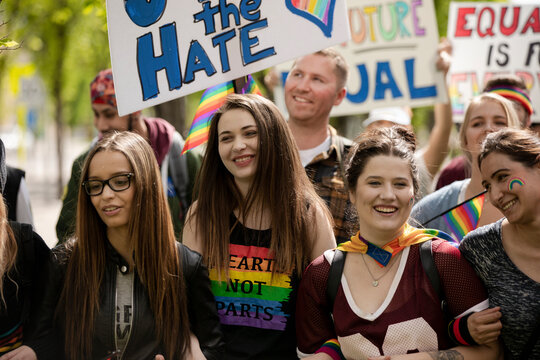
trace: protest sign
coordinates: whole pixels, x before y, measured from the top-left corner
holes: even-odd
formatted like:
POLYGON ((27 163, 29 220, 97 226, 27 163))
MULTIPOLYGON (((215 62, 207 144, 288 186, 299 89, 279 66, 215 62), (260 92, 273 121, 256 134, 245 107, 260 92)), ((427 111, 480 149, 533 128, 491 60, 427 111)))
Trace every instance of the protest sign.
POLYGON ((107 12, 111 58, 119 113, 123 115, 204 89, 217 84, 235 79, 302 55, 348 40, 349 31, 344 0, 184 0, 178 1, 156 0, 107 0, 107 12))
MULTIPOLYGON (((348 92, 346 99, 332 111, 332 116, 365 113, 374 108, 380 107, 409 105, 413 107, 424 106, 447 101, 446 89, 442 73, 436 71, 437 47, 439 39, 434 9, 432 0, 407 0, 399 1, 377 0, 347 0, 348 14, 352 40, 335 48, 346 58, 350 68, 347 86, 348 92)), ((292 63, 279 64, 277 69, 283 84, 292 63)), ((285 112, 282 87, 276 89, 276 101, 285 112)))
POLYGON ((540 5, 514 3, 510 4, 487 2, 483 3, 473 2, 451 2, 447 36, 453 44, 452 64, 449 73, 449 90, 455 121, 461 122, 469 100, 482 91, 485 84, 495 73, 513 73, 523 78, 528 88, 533 105, 534 113, 532 117, 533 122, 540 122, 540 5))

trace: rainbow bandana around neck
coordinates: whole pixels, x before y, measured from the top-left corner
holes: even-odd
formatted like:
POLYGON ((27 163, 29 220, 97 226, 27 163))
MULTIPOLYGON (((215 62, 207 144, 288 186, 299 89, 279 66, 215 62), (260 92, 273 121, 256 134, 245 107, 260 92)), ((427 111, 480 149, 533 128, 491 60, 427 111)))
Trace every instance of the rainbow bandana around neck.
POLYGON ((528 94, 524 90, 514 86, 497 86, 486 90, 490 93, 495 93, 507 99, 516 101, 523 106, 530 116, 533 112, 532 103, 528 94))
POLYGON ((456 242, 451 236, 441 231, 432 229, 418 229, 407 224, 406 223, 402 235, 384 245, 382 248, 375 245, 366 240, 359 235, 359 232, 355 235, 351 237, 351 240, 338 245, 337 249, 342 251, 353 252, 359 252, 370 256, 382 267, 386 266, 393 257, 406 247, 416 244, 421 243, 436 237, 454 243, 456 242))

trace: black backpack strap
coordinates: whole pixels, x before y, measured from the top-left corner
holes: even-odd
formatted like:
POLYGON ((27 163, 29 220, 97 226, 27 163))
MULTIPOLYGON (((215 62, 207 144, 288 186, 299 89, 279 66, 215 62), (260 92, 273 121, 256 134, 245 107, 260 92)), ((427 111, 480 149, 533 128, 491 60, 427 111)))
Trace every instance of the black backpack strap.
POLYGON ((23 290, 24 301, 23 304, 22 320, 26 321, 30 313, 32 290, 32 285, 35 269, 35 251, 33 239, 33 230, 31 225, 14 222, 10 221, 10 225, 17 240, 19 254, 17 256, 20 262, 18 260, 18 266, 17 270, 21 272, 21 283, 23 290))
POLYGON ((329 302, 329 308, 333 310, 333 307, 339 286, 340 285, 346 256, 346 252, 336 249, 334 251, 334 256, 330 268, 327 283, 327 287, 326 291, 329 302))
POLYGON ((168 173, 171 178, 177 194, 181 203, 183 216, 186 213, 190 199, 188 198, 189 173, 186 154, 182 155, 182 150, 184 146, 185 142, 181 135, 176 131, 173 136, 173 142, 168 154, 168 173))
POLYGON ((339 165, 341 175, 342 175, 344 186, 347 193, 348 193, 348 186, 346 178, 345 163, 346 158, 345 160, 344 158, 345 154, 345 145, 343 140, 340 136, 336 135, 337 154, 336 159, 339 165))
POLYGON ((439 297, 441 301, 441 308, 446 320, 450 320, 451 316, 448 311, 447 301, 441 284, 440 277, 438 270, 435 263, 432 251, 432 240, 427 240, 420 245, 419 249, 421 262, 424 270, 432 286, 439 297))
POLYGON ((8 212, 8 219, 12 221, 16 221, 17 200, 21 181, 25 176, 25 172, 22 170, 8 166, 6 166, 7 170, 7 179, 3 193, 8 212))

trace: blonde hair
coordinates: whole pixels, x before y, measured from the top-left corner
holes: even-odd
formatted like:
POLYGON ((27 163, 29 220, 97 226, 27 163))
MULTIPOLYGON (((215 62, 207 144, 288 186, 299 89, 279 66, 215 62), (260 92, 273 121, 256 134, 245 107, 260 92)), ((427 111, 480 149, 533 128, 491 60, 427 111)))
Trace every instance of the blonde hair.
POLYGON ((0 196, 0 269, 0 301, 1 299, 0 310, 6 306, 3 290, 4 290, 4 281, 9 278, 6 276, 15 265, 17 253, 17 243, 7 217, 7 210, 2 196, 0 196))
POLYGON ((488 101, 494 102, 500 104, 504 111, 507 121, 507 126, 510 128, 521 129, 521 124, 512 102, 497 94, 491 93, 483 93, 473 98, 467 108, 463 122, 460 129, 459 136, 461 148, 469 160, 470 162, 472 159, 471 154, 467 149, 466 132, 470 125, 473 107, 488 101))

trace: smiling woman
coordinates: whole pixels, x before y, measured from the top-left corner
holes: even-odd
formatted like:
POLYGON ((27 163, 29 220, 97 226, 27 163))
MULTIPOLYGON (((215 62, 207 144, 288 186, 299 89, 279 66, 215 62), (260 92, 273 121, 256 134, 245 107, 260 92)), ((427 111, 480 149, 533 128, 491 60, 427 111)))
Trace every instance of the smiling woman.
POLYGON ((460 246, 460 250, 471 263, 485 284, 489 296, 490 304, 501 307, 502 339, 505 346, 505 359, 540 359, 540 342, 538 338, 540 331, 540 141, 536 134, 527 131, 507 129, 487 136, 478 159, 482 176, 482 183, 487 188, 489 201, 506 216, 495 223, 471 232, 464 239, 460 246))
POLYGON ((346 173, 351 199, 358 211, 359 231, 349 241, 339 245, 336 250, 329 250, 312 262, 305 272, 300 286, 297 307, 298 356, 316 359, 369 359, 387 355, 394 359, 425 359, 427 351, 433 359, 496 359, 498 346, 453 346, 452 338, 463 337, 463 333, 447 332, 448 325, 447 318, 465 317, 488 306, 485 292, 479 279, 457 249, 445 241, 434 237, 430 232, 410 227, 407 222, 418 189, 417 170, 414 157, 415 143, 414 134, 402 127, 377 128, 362 134, 351 151, 346 173), (448 313, 443 312, 437 295, 420 260, 420 244, 430 240, 433 257, 448 304, 448 313), (331 271, 334 255, 346 255, 342 274, 331 271), (327 291, 330 283, 336 281, 338 285, 333 304, 327 291))
POLYGON ((241 109, 232 109, 222 115, 218 127, 219 153, 224 165, 234 178, 237 185, 244 196, 247 194, 250 185, 253 180, 257 166, 257 154, 259 137, 255 120, 249 112, 241 109))
POLYGON ((479 196, 484 190, 481 181, 481 176, 477 161, 482 142, 488 134, 507 128, 519 129, 521 124, 513 105, 510 101, 494 93, 485 93, 473 98, 467 109, 462 126, 461 125, 459 136, 462 149, 471 165, 471 174, 470 178, 450 184, 425 197, 413 207, 411 218, 411 224, 438 229, 454 236, 457 240, 461 240, 463 234, 454 227, 441 215, 465 201, 477 197, 479 198, 478 218, 465 219, 475 225, 466 231, 497 221, 502 217, 501 212, 479 196))
POLYGON ((328 212, 322 199, 318 197, 301 164, 297 148, 286 121, 273 103, 261 96, 231 94, 212 119, 209 132, 208 144, 199 179, 197 200, 190 209, 183 235, 184 244, 201 253, 210 269, 210 276, 226 343, 224 359, 296 359, 294 328, 295 301, 300 277, 306 265, 325 250, 336 246, 328 212))
POLYGON ((92 149, 88 155, 81 173, 81 186, 85 191, 79 191, 75 239, 53 249, 54 259, 49 265, 46 300, 42 314, 41 328, 43 353, 38 354, 40 359, 58 358, 62 350, 53 348, 57 341, 63 344, 65 359, 113 359, 122 358, 149 360, 162 353, 167 359, 184 359, 191 352, 195 354, 202 352, 207 359, 218 359, 223 342, 207 271, 200 256, 176 241, 155 155, 147 140, 133 132, 108 132, 92 149))

